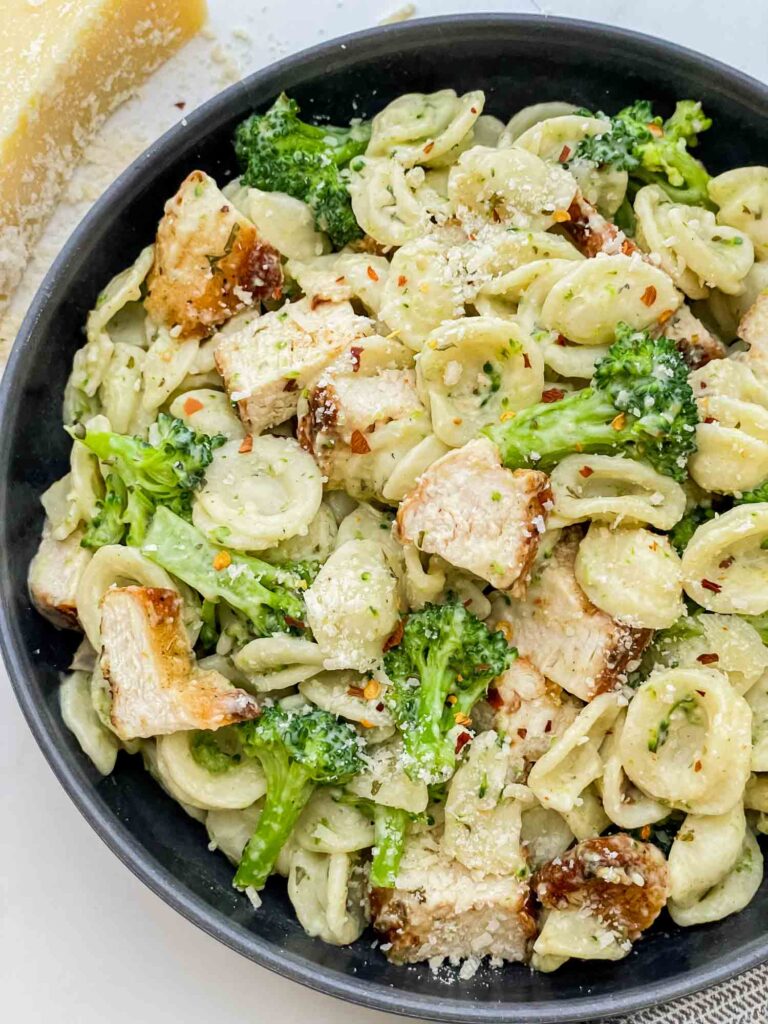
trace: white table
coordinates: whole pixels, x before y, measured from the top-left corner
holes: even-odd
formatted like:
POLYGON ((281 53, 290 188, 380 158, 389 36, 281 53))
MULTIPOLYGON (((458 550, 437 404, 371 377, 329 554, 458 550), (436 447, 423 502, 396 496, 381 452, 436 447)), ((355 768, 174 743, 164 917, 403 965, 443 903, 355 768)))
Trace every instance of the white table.
MULTIPOLYGON (((375 1024, 394 1018, 343 1004, 303 989, 244 960, 194 928, 135 880, 93 833, 60 788, 33 742, 0 668, 0 925, 0 953, 3 1019, 29 1024, 157 1024, 172 1021, 194 1024, 279 1021, 283 1024, 375 1024)), ((209 0, 219 44, 209 38, 193 44, 206 54, 202 65, 182 57, 123 114, 118 124, 140 125, 147 140, 180 116, 172 101, 185 99, 190 106, 221 88, 237 71, 233 58, 244 73, 325 38, 372 25, 399 6, 398 0, 274 0, 209 0), (292 15, 277 13, 288 6, 292 15)), ((717 57, 758 77, 768 78, 768 5, 760 0, 678 0, 534 0, 508 3, 480 0, 420 0, 417 15, 479 11, 541 12, 604 21, 660 35, 717 57)), ((102 160, 101 181, 113 172, 102 160)), ((59 236, 69 227, 64 218, 59 220, 59 236)))

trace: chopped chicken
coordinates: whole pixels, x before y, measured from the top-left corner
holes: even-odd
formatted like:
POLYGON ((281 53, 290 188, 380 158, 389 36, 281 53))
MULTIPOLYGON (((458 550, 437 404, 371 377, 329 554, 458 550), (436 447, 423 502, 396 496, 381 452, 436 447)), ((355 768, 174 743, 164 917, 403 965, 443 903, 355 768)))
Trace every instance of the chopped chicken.
MULTIPOLYGON (((649 257, 612 222, 600 214, 580 193, 574 200, 569 209, 570 220, 562 225, 568 235, 580 251, 587 257, 594 257, 600 254, 622 253, 629 256, 637 252, 644 259, 656 265, 649 257)), ((678 349, 691 369, 695 369, 716 358, 723 358, 726 353, 725 347, 693 314, 684 303, 668 320, 658 325, 658 331, 675 341, 678 349)))
POLYGON ((409 364, 413 354, 401 343, 374 335, 353 346, 324 371, 299 408, 298 438, 303 447, 312 453, 331 490, 342 488, 359 497, 381 497, 388 478, 399 458, 430 433, 429 416, 417 392, 415 371, 409 364))
POLYGON ((63 540, 56 540, 50 534, 50 524, 46 521, 38 550, 30 565, 28 575, 28 586, 31 600, 36 609, 58 628, 81 629, 77 614, 76 593, 79 580, 93 553, 80 545, 83 530, 76 530, 63 540))
POLYGON ((518 657, 506 672, 497 678, 488 693, 487 700, 493 710, 493 728, 509 740, 511 761, 535 762, 548 751, 552 744, 576 718, 582 705, 555 683, 545 678, 528 658, 518 657))
POLYGON ((588 701, 603 692, 617 688, 622 682, 629 665, 636 661, 651 639, 652 630, 635 628, 619 622, 592 604, 578 584, 573 570, 581 536, 580 527, 571 527, 564 531, 550 555, 536 567, 525 599, 496 603, 496 620, 500 623, 506 622, 510 642, 546 677, 581 699, 588 701))
POLYGON ((653 923, 665 905, 669 895, 669 874, 665 858, 656 846, 638 841, 623 833, 584 840, 539 869, 533 879, 534 892, 545 908, 563 910, 579 909, 594 915, 615 933, 633 941, 653 923))
POLYGON ((227 725, 254 718, 259 714, 259 706, 251 695, 235 687, 218 672, 197 670, 182 618, 182 603, 177 591, 130 586, 108 589, 103 599, 101 623, 102 646, 101 667, 111 695, 110 717, 116 734, 124 740, 165 735, 184 730, 215 730, 227 725))
POLYGON ((369 318, 356 315, 349 303, 324 303, 314 306, 305 299, 252 320, 238 331, 222 335, 215 352, 216 365, 225 382, 230 399, 238 405, 241 418, 254 435, 281 423, 296 414, 299 397, 303 389, 311 387, 325 368, 356 340, 370 334, 373 328, 369 318))
POLYGON ((530 941, 537 929, 529 905, 530 887, 512 875, 479 875, 441 854, 435 837, 426 833, 409 839, 399 870, 395 888, 372 888, 370 896, 373 925, 390 946, 385 950, 389 959, 396 963, 413 963, 434 958, 479 958, 489 955, 511 961, 527 960, 530 941))
POLYGON ((675 342, 677 347, 690 369, 696 369, 715 359, 725 358, 727 350, 723 342, 714 335, 696 318, 687 305, 683 304, 659 329, 659 333, 675 342))
POLYGON ((741 338, 750 345, 749 351, 737 357, 747 363, 757 376, 763 379, 768 378, 768 291, 760 294, 755 302, 744 315, 739 325, 738 333, 741 338))
POLYGON ((154 262, 148 278, 145 305, 151 320, 170 329, 173 336, 184 339, 205 337, 235 313, 265 298, 279 296, 283 278, 279 253, 259 237, 255 226, 234 207, 219 189, 214 180, 202 171, 193 171, 181 185, 177 193, 166 203, 164 215, 158 226, 154 262))
POLYGON ((523 592, 545 528, 551 496, 547 474, 532 470, 508 470, 501 465, 498 450, 488 439, 477 439, 443 456, 423 473, 415 489, 408 494, 400 506, 397 517, 397 528, 401 542, 413 544, 420 550, 438 555, 454 566, 470 571, 499 589, 512 589, 513 593, 523 592))

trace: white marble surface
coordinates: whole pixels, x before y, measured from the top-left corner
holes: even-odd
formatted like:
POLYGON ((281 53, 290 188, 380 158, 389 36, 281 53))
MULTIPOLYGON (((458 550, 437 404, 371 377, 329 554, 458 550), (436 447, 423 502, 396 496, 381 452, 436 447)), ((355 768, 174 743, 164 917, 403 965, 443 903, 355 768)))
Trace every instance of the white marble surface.
MULTIPOLYGON (((185 922, 131 876, 88 827, 58 785, 27 730, 3 674, 0 680, 0 953, 3 1018, 25 1024, 135 1024, 264 1022, 331 1024, 382 1024, 395 1018, 349 1006, 305 990, 250 964, 185 922)), ((262 67, 280 56, 339 34, 374 24, 399 6, 398 0, 275 0, 266 4, 256 0, 209 0, 220 44, 206 40, 208 60, 191 75, 188 60, 162 72, 166 104, 157 103, 158 88, 147 89, 124 117, 139 125, 147 140, 179 116, 171 102, 175 74, 186 92, 172 98, 194 102, 217 90, 238 72, 262 67)), ((489 10, 550 13, 612 23, 668 38, 717 57, 763 79, 768 78, 768 3, 760 0, 646 0, 580 0, 505 2, 461 0, 420 0, 417 15, 489 10)), ((112 169, 102 166, 102 180, 112 169)))

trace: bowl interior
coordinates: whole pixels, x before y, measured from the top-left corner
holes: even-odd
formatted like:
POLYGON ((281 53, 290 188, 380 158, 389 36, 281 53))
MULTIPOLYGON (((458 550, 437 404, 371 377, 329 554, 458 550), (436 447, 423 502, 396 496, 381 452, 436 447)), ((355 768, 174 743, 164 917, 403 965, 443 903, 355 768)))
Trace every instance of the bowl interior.
POLYGON ((234 126, 252 109, 267 105, 282 88, 300 101, 305 115, 325 116, 339 123, 375 112, 397 95, 410 91, 486 89, 486 112, 505 119, 525 104, 561 99, 612 112, 637 98, 652 98, 666 114, 677 97, 701 98, 716 125, 703 139, 700 154, 713 172, 762 160, 768 137, 763 118, 768 89, 693 54, 631 34, 555 19, 482 17, 426 21, 362 34, 288 60, 228 90, 159 142, 113 186, 65 249, 30 313, 4 382, 0 452, 0 551, 5 655, 23 708, 50 762, 81 809, 122 858, 168 901, 237 950, 301 981, 367 1005, 437 1019, 537 1022, 586 1018, 634 1008, 697 988, 768 956, 764 922, 768 914, 768 883, 744 912, 711 926, 681 932, 666 918, 619 965, 571 962, 553 975, 534 974, 523 968, 481 969, 473 980, 451 985, 433 976, 428 967, 394 968, 372 947, 370 934, 350 948, 334 948, 306 936, 293 914, 281 880, 269 885, 259 914, 231 888, 232 871, 222 854, 208 853, 205 831, 160 791, 135 758, 121 757, 115 775, 101 781, 60 721, 56 702, 57 672, 67 665, 77 637, 54 630, 29 607, 24 579, 43 524, 39 493, 66 470, 69 442, 60 425, 63 390, 73 352, 83 343, 83 322, 101 287, 151 241, 164 203, 187 173, 198 166, 223 182, 237 172, 231 141, 234 126))

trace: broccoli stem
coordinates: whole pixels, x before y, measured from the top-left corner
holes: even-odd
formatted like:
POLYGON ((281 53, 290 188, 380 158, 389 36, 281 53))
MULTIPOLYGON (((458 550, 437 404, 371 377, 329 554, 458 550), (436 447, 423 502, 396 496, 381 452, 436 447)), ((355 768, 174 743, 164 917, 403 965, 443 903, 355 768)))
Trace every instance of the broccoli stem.
POLYGON ((223 600, 247 616, 258 630, 265 627, 265 607, 299 620, 303 618, 305 611, 302 600, 288 588, 300 590, 306 585, 299 577, 259 559, 213 545, 193 526, 161 505, 157 510, 148 529, 142 551, 145 556, 195 589, 208 601, 223 600))
POLYGON ((375 836, 373 855, 370 872, 370 884, 375 887, 394 888, 405 847, 406 834, 410 816, 404 809, 375 804, 373 808, 375 836))
POLYGON ((632 435, 622 427, 617 409, 607 396, 590 388, 570 393, 556 403, 535 405, 521 411, 511 421, 491 425, 484 432, 499 448, 503 462, 509 468, 535 467, 547 471, 573 452, 595 454, 615 452, 632 439, 632 435))
POLYGON ((245 847, 234 881, 235 887, 242 889, 249 887, 261 889, 271 873, 281 850, 289 838, 302 811, 314 791, 316 784, 301 765, 296 762, 289 764, 287 757, 283 758, 276 754, 268 759, 260 753, 268 783, 267 796, 254 832, 245 847), (285 760, 284 765, 276 763, 285 760))

